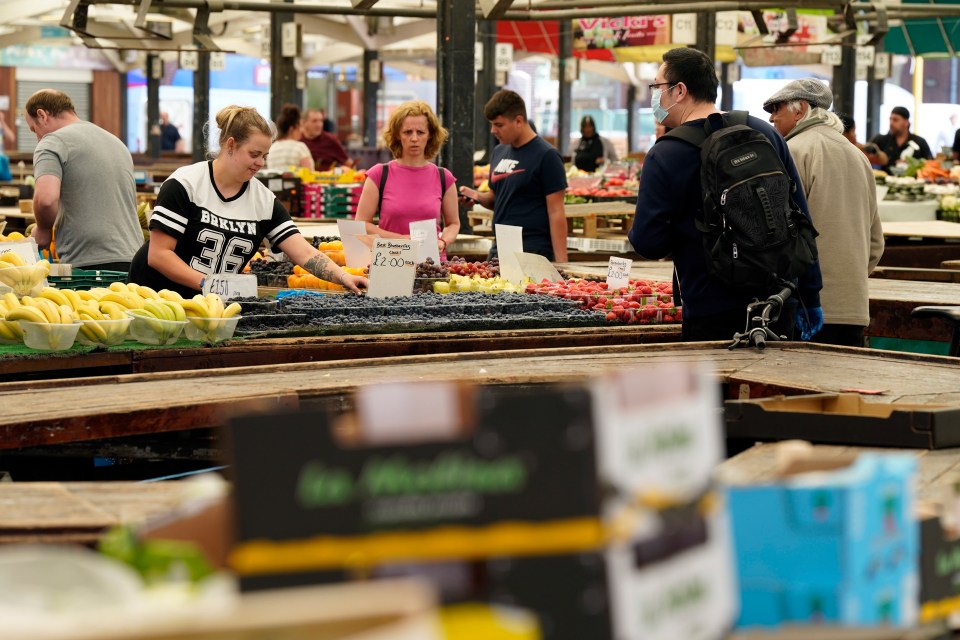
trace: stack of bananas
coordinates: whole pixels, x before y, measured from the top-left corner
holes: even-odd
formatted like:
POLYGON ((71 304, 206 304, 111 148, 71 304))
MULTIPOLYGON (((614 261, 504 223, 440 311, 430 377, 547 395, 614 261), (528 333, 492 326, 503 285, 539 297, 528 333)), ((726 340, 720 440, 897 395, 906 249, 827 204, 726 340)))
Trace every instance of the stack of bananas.
POLYGON ((28 266, 20 255, 13 251, 0 254, 0 284, 10 288, 16 296, 32 295, 50 273, 50 263, 45 260, 40 260, 36 264, 28 266))
POLYGON ((225 307, 220 297, 215 294, 208 294, 204 296, 198 294, 191 299, 182 299, 181 304, 187 314, 186 318, 189 323, 186 330, 189 339, 212 343, 227 339, 232 336, 237 324, 241 307, 240 303, 231 303, 225 307))
POLYGON ((148 219, 146 214, 149 207, 147 201, 143 201, 138 204, 137 213, 138 221, 142 231, 144 242, 149 241, 150 236, 148 219))
POLYGON ((60 304, 54 299, 45 296, 37 297, 25 296, 19 300, 13 293, 6 293, 0 303, 0 309, 3 313, 4 322, 0 324, 0 336, 7 342, 22 341, 34 348, 49 350, 59 350, 71 348, 79 329, 77 312, 68 304, 60 304))

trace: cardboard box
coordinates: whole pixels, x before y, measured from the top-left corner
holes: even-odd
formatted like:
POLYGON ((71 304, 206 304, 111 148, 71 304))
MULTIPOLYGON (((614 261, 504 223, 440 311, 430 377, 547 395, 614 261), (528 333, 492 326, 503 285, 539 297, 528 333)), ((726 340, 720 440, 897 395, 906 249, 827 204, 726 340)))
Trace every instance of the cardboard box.
POLYGON ((936 516, 922 518, 920 525, 921 548, 920 563, 920 599, 921 605, 920 618, 922 622, 927 622, 946 619, 960 610, 960 538, 947 532, 942 525, 942 519, 936 516))
POLYGON ((914 517, 916 461, 913 455, 867 453, 850 460, 814 460, 770 478, 761 484, 728 487, 741 596, 740 626, 772 626, 790 622, 872 626, 877 625, 910 626, 918 618, 919 586, 918 574, 919 528, 914 517))
POLYGON ((934 449, 960 446, 960 407, 944 405, 869 402, 857 394, 831 394, 827 393, 787 397, 782 396, 753 400, 733 400, 725 402, 726 437, 762 440, 778 440, 801 439, 816 443, 934 449))

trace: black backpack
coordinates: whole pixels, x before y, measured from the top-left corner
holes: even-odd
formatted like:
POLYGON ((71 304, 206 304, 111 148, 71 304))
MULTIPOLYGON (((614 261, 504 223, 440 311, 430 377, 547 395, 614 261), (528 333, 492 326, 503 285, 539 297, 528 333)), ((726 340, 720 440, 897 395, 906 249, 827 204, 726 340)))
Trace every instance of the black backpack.
POLYGON ((817 260, 816 230, 793 199, 796 186, 790 178, 776 150, 765 135, 747 125, 747 112, 734 111, 724 115, 718 114, 709 117, 702 128, 683 126, 674 128, 664 136, 679 139, 701 148, 701 181, 702 209, 695 221, 698 230, 702 233, 709 274, 715 280, 732 289, 761 293, 795 279, 817 260))

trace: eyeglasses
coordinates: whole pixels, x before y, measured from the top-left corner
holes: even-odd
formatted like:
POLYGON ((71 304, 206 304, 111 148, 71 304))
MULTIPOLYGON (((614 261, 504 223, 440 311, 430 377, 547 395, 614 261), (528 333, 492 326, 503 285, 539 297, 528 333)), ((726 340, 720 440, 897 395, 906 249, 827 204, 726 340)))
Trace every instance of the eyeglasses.
MULTIPOLYGON (((650 84, 648 85, 649 89, 651 92, 655 89, 661 86, 665 85, 669 85, 672 83, 668 82, 662 82, 660 83, 650 84)), ((677 83, 673 85, 676 86, 677 83)))

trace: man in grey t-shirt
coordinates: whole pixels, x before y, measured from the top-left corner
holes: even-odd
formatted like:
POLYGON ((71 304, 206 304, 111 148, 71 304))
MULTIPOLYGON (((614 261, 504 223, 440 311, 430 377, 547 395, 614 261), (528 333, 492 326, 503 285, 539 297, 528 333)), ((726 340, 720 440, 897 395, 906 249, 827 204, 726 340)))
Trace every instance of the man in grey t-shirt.
POLYGON ((60 91, 45 89, 32 94, 25 106, 26 121, 38 140, 34 155, 35 194, 33 203, 36 222, 34 237, 41 248, 48 247, 56 229, 55 245, 60 261, 78 268, 128 271, 130 262, 144 241, 136 213, 136 192, 131 155, 123 143, 115 136, 95 125, 78 118, 70 97, 60 91))

